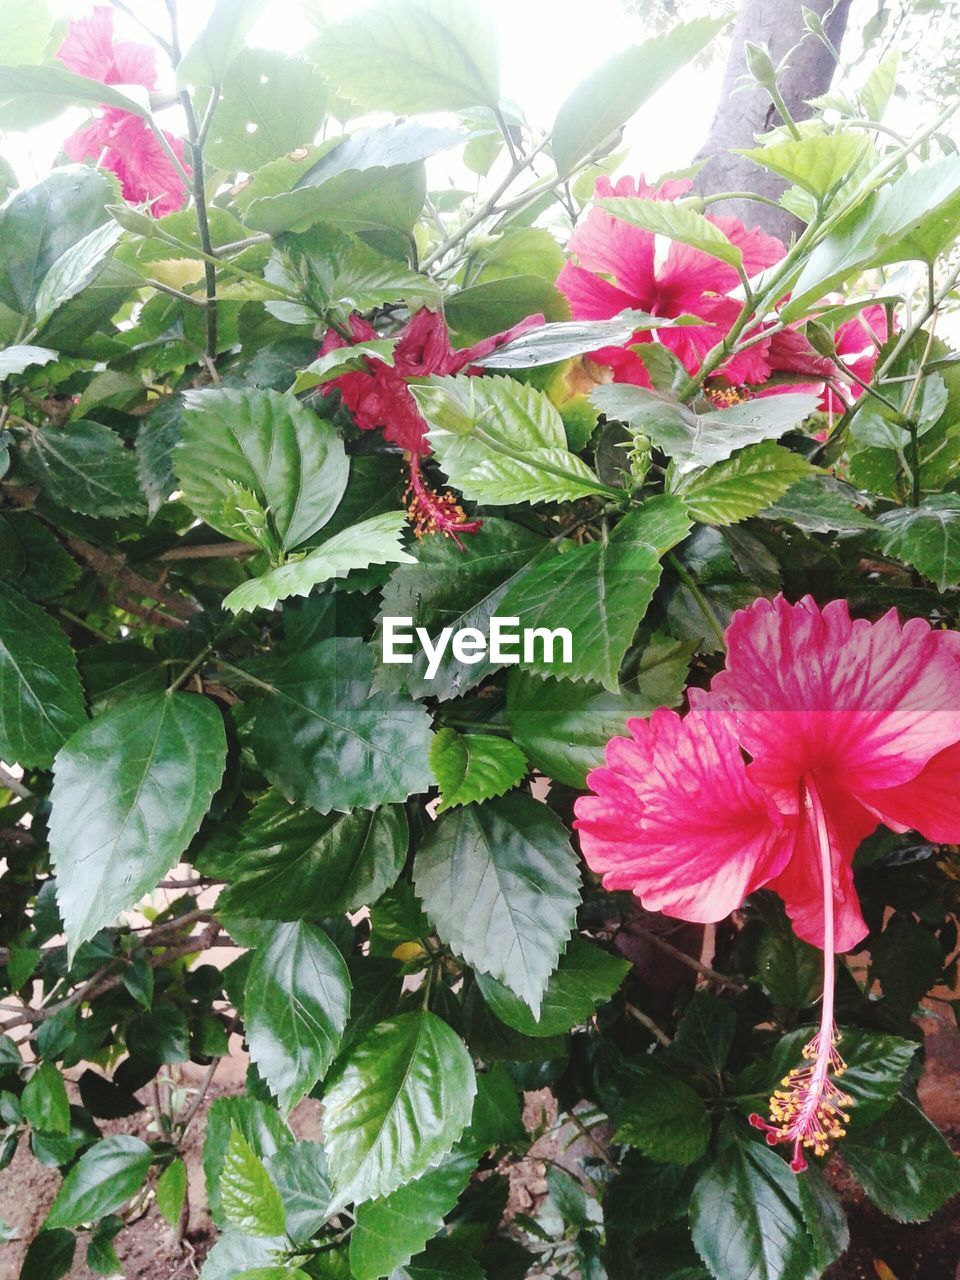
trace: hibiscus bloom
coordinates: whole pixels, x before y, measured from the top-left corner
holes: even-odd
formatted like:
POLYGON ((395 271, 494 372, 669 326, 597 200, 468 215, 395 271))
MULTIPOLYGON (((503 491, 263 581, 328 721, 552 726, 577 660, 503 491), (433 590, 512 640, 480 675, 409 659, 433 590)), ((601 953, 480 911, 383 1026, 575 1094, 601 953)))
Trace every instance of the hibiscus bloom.
POLYGON ((831 1078, 842 1072, 833 1019, 835 953, 855 947, 867 933, 853 882, 852 860, 859 843, 881 823, 898 832, 914 829, 933 842, 960 841, 960 634, 932 630, 923 619, 901 623, 893 609, 877 622, 851 620, 846 602, 835 599, 821 610, 809 596, 793 606, 781 598, 759 601, 735 615, 727 632, 728 659, 707 692, 691 691, 691 709, 684 717, 662 708, 649 719, 628 721, 629 738, 615 738, 607 745, 606 764, 587 777, 593 794, 577 800, 577 820, 584 856, 609 889, 628 889, 639 895, 645 907, 693 922, 720 921, 762 885, 780 894, 799 937, 825 951, 821 1030, 804 1051, 804 1065, 791 1074, 771 1102, 772 1124, 753 1118, 771 1143, 791 1142, 795 1170, 805 1168, 804 1147, 823 1155, 831 1138, 842 1136, 846 1099, 831 1078))
MULTIPOLYGON (((124 200, 150 205, 151 212, 158 217, 182 208, 188 195, 181 175, 154 133, 142 118, 118 107, 103 107, 92 123, 79 129, 64 142, 65 153, 74 162, 90 161, 116 174, 124 200)), ((56 57, 71 71, 107 84, 138 84, 151 91, 156 87, 157 72, 154 52, 148 45, 113 40, 113 13, 109 8, 97 6, 90 17, 71 22, 56 57)), ((178 160, 184 164, 184 142, 163 130, 163 135, 178 160)))
MULTIPOLYGON (((409 388, 409 383, 433 375, 451 375, 465 370, 528 329, 544 324, 543 315, 530 316, 506 331, 483 340, 467 348, 453 349, 443 316, 424 307, 415 314, 397 336, 392 366, 374 357, 365 357, 366 369, 348 372, 321 384, 324 395, 338 389, 358 428, 365 430, 382 429, 386 440, 405 450, 409 457, 410 479, 406 496, 417 536, 427 532, 441 532, 462 547, 457 534, 475 532, 481 526, 480 520, 469 521, 451 493, 437 494, 424 482, 420 462, 431 450, 425 435, 429 429, 409 388)), ((355 314, 350 319, 350 332, 354 342, 370 341, 378 336, 368 321, 355 314)), ((335 330, 330 328, 324 336, 321 354, 351 345, 335 330)))
MULTIPOLYGON (((835 349, 847 367, 863 381, 870 383, 876 365, 880 347, 887 341, 888 333, 887 313, 884 307, 878 304, 869 306, 838 327, 834 336, 835 349)), ((844 384, 839 394, 829 385, 824 391, 821 402, 822 411, 832 414, 842 414, 850 404, 862 395, 862 388, 855 384, 844 384)))

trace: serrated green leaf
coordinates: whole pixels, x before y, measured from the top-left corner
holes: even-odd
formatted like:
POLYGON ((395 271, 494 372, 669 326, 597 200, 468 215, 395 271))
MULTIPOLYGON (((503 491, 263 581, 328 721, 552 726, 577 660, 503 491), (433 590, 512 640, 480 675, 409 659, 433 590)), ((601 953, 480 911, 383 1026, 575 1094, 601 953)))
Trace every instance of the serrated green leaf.
POLYGON ((39 365, 44 366, 57 359, 57 352, 49 348, 30 345, 12 345, 0 350, 0 382, 13 375, 23 373, 27 368, 39 365))
POLYGON ((218 86, 224 84, 225 75, 243 48, 247 32, 265 8, 265 0, 216 0, 204 26, 179 62, 176 69, 178 88, 183 89, 193 86, 211 85, 218 86))
POLYGON ((562 679, 595 681, 614 693, 619 687, 618 675, 625 653, 653 597, 661 576, 660 558, 687 535, 692 525, 681 500, 667 495, 651 498, 639 509, 626 514, 606 538, 574 547, 553 547, 535 561, 515 581, 499 605, 502 618, 517 618, 524 632, 553 633, 563 627, 570 633, 569 655, 559 640, 532 646, 532 657, 524 655, 523 668, 562 679))
POLYGON ((818 533, 875 529, 875 521, 855 504, 862 499, 856 490, 830 476, 810 475, 795 484, 771 506, 759 513, 763 518, 787 521, 808 532, 818 533))
POLYGON ((251 172, 300 146, 312 143, 324 119, 328 95, 318 68, 307 60, 287 56, 279 51, 258 48, 241 50, 234 60, 222 89, 205 150, 206 157, 216 166, 226 170, 251 172))
POLYGON ((32 98, 48 98, 66 105, 114 107, 145 119, 149 117, 148 94, 125 93, 119 88, 70 71, 61 66, 0 65, 0 100, 16 99, 28 95, 32 98))
POLYGON ((685 1010, 677 1028, 669 1053, 671 1059, 690 1068, 707 1071, 719 1076, 725 1065, 733 1043, 737 1022, 735 1013, 729 1002, 705 992, 697 992, 685 1010))
POLYGON ((167 1166, 157 1183, 155 1195, 158 1210, 171 1227, 176 1227, 179 1221, 187 1190, 187 1170, 184 1161, 178 1157, 167 1166))
POLYGON ((616 1114, 616 1139, 640 1150, 652 1160, 689 1166, 706 1152, 710 1131, 710 1119, 702 1099, 683 1079, 666 1073, 663 1068, 638 1067, 631 1074, 631 1086, 616 1114))
POLYGON ((566 828, 549 808, 520 792, 440 815, 421 842, 414 864, 414 882, 425 909, 444 941, 474 967, 501 981, 525 1002, 537 1017, 548 981, 572 929, 579 900, 579 872, 566 828))
POLYGON ((960 495, 946 494, 926 497, 919 506, 885 512, 876 519, 881 529, 881 543, 884 553, 895 557, 912 566, 936 584, 941 592, 960 583, 960 495))
POLYGON ((430 741, 430 716, 420 704, 373 688, 373 655, 370 647, 358 639, 341 637, 320 643, 288 660, 274 684, 275 693, 260 702, 252 737, 253 750, 261 767, 289 798, 301 801, 323 813, 398 802, 431 784, 426 759, 430 741))
POLYGON ((96 228, 66 250, 52 265, 40 284, 34 304, 36 324, 42 326, 58 308, 75 296, 91 282, 117 244, 123 232, 119 225, 111 221, 96 228))
POLYGON ((467 1050, 451 1028, 433 1014, 424 1011, 399 1015, 374 1027, 340 1064, 326 1087, 324 1121, 325 1145, 339 1204, 385 1196, 426 1172, 451 1150, 469 1122, 476 1088, 474 1067, 467 1050))
POLYGON ((236 614, 260 608, 271 609, 281 600, 296 596, 306 596, 321 582, 344 577, 353 570, 366 568, 374 564, 399 563, 415 563, 415 558, 402 549, 400 539, 407 520, 407 512, 401 511, 380 514, 336 534, 298 559, 293 559, 259 577, 243 583, 224 598, 223 606, 236 614))
POLYGON ((739 152, 761 166, 777 174, 791 184, 797 184, 817 197, 825 196, 854 175, 860 165, 877 157, 869 133, 863 131, 839 130, 832 133, 811 133, 800 139, 790 139, 739 152))
POLYGON ((852 1132, 843 1144, 844 1159, 870 1198, 884 1213, 900 1222, 924 1221, 948 1199, 960 1191, 960 1163, 941 1133, 912 1102, 900 1098, 878 1119, 868 1126, 852 1132))
POLYGON ((265 941, 255 952, 245 986, 244 1013, 245 1030, 251 1058, 285 1113, 324 1076, 334 1056, 349 1015, 350 1001, 350 978, 341 954, 322 930, 304 921, 274 925, 265 941))
POLYGON ((20 457, 27 471, 54 503, 81 514, 103 517, 117 517, 145 512, 145 505, 137 480, 135 454, 125 447, 118 433, 100 423, 78 418, 59 428, 53 427, 31 431, 21 442, 20 457))
MULTIPOLYGON (((270 1161, 278 1152, 294 1144, 294 1136, 283 1119, 275 1109, 263 1102, 248 1096, 216 1098, 208 1111, 204 1138, 203 1164, 208 1202, 212 1219, 220 1227, 227 1225, 221 1204, 221 1175, 233 1129, 239 1130, 255 1153, 263 1161, 270 1161)), ((269 1260, 258 1256, 250 1261, 269 1260)))
POLYGON ((42 1229, 31 1242, 27 1250, 19 1275, 19 1280, 63 1280, 72 1267, 76 1246, 76 1239, 71 1232, 62 1228, 52 1230, 42 1229))
POLYGON ((535 274, 520 274, 485 280, 450 294, 444 299, 444 313, 451 331, 457 336, 459 345, 467 346, 497 334, 530 317, 541 314, 548 322, 562 322, 570 319, 570 303, 552 281, 535 274))
POLYGON ((430 763, 440 787, 441 797, 437 812, 501 795, 518 784, 527 771, 527 764, 522 751, 509 740, 481 734, 460 734, 449 728, 443 728, 435 735, 430 750, 430 763))
MULTIPOLYGON (((890 1108, 918 1047, 916 1043, 897 1037, 852 1027, 843 1029, 838 1040, 838 1047, 847 1067, 839 1081, 840 1086, 853 1100, 851 1115, 851 1133, 858 1133, 862 1125, 870 1124, 890 1108)), ((816 1027, 801 1027, 781 1039, 773 1053, 770 1065, 770 1083, 775 1088, 790 1070, 803 1063, 802 1049, 816 1034, 816 1027)))
POLYGON ((220 1177, 220 1199, 223 1213, 230 1225, 246 1234, 262 1237, 275 1237, 283 1234, 285 1227, 285 1212, 281 1198, 264 1165, 238 1128, 234 1127, 231 1132, 220 1177))
POLYGON ((808 1007, 817 997, 822 986, 823 964, 821 952, 798 938, 791 928, 778 929, 767 927, 761 938, 757 953, 757 976, 763 988, 777 1006, 794 1009, 808 1007))
POLYGON ((57 897, 71 953, 150 890, 176 862, 198 828, 222 777, 227 750, 222 717, 213 703, 202 697, 181 693, 142 696, 126 700, 77 731, 60 750, 55 761, 49 825, 50 854, 57 873, 57 897))
POLYGON ((742 267, 743 257, 741 249, 731 241, 717 225, 695 210, 680 203, 631 196, 602 198, 596 201, 596 206, 618 219, 645 230, 684 244, 737 268, 742 267))
POLYGON ((322 1143, 310 1141, 298 1141, 283 1146, 265 1161, 267 1169, 283 1200, 286 1216, 286 1231, 295 1242, 306 1241, 316 1234, 327 1220, 332 1193, 326 1159, 322 1143))
POLYGON ((499 99, 499 57, 493 23, 483 10, 461 0, 389 0, 325 28, 311 53, 336 93, 362 107, 404 114, 434 111, 450 111, 482 104, 497 107, 499 99))
POLYGON ((373 339, 333 349, 320 356, 298 374, 290 390, 294 394, 300 394, 346 372, 366 369, 368 357, 392 367, 394 360, 395 338, 383 339, 373 339))
POLYGON ((64 634, 51 617, 4 582, 0 582, 0 753, 7 761, 29 767, 48 767, 64 741, 85 722, 83 697, 74 655, 64 634))
POLYGON ((319 418, 291 397, 271 390, 249 389, 242 390, 212 389, 186 392, 183 439, 173 458, 187 503, 211 526, 228 536, 258 545, 258 538, 230 518, 230 506, 236 484, 251 491, 266 511, 281 550, 290 550, 307 540, 331 518, 345 490, 349 467, 344 448, 332 424, 319 418))
POLYGON ((565 1034, 573 1028, 587 1021, 597 1008, 616 992, 630 967, 630 963, 575 935, 546 985, 541 1004, 539 1018, 535 1018, 528 1006, 501 983, 482 972, 478 972, 477 981, 484 999, 502 1022, 527 1036, 546 1037, 565 1034))
POLYGON ((543 325, 519 336, 475 362, 486 369, 506 370, 538 367, 563 361, 607 345, 618 346, 627 344, 638 330, 684 327, 685 323, 702 324, 698 317, 660 318, 638 310, 627 310, 612 319, 595 321, 565 321, 543 325))
POLYGON ((693 518, 701 523, 722 526, 733 524, 755 515, 781 497, 798 481, 811 474, 811 466, 805 459, 773 442, 765 441, 740 450, 723 462, 716 463, 702 471, 687 474, 670 490, 680 498, 693 518))
POLYGON ((45 1228, 76 1227, 115 1211, 137 1192, 144 1181, 152 1159, 152 1152, 145 1143, 130 1135, 115 1135, 98 1141, 83 1154, 67 1175, 44 1222, 45 1228))

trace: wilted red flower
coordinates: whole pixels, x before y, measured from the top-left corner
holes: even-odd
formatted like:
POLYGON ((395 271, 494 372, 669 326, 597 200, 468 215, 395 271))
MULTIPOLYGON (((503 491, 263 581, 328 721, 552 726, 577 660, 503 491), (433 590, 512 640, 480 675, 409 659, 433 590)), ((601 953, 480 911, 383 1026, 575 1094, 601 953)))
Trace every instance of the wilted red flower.
MULTIPOLYGON (((124 200, 136 203, 149 203, 151 212, 158 217, 182 208, 188 195, 182 177, 154 133, 141 117, 117 107, 103 107, 92 123, 79 129, 64 142, 65 154, 76 162, 90 160, 117 175, 124 200)), ((113 11, 98 5, 89 18, 72 21, 56 57, 70 70, 106 84, 139 84, 151 91, 156 85, 156 64, 153 49, 140 43, 113 41, 113 11)), ((164 130, 163 135, 178 160, 184 164, 184 143, 164 130)))
POLYGON ((825 979, 820 1032, 805 1052, 805 1063, 772 1100, 772 1126, 756 1118, 771 1142, 788 1141, 794 1145, 793 1167, 804 1168, 803 1147, 822 1154, 830 1137, 842 1136, 843 1106, 829 1073, 842 1071, 833 1021, 834 953, 855 947, 867 933, 853 884, 852 861, 856 848, 881 822, 899 832, 914 828, 932 842, 960 841, 960 634, 934 631, 920 618, 901 623, 893 609, 877 622, 851 620, 845 600, 832 601, 821 610, 809 596, 794 606, 779 597, 736 613, 727 632, 727 663, 706 692, 691 691, 691 710, 683 717, 661 708, 648 720, 628 721, 631 738, 614 738, 607 746, 606 765, 591 772, 587 781, 594 794, 578 799, 575 812, 585 858, 610 889, 632 889, 647 908, 695 922, 719 921, 762 885, 781 895, 799 937, 825 950, 825 979))
MULTIPOLYGON (((451 494, 436 494, 424 481, 419 460, 431 452, 426 436, 428 426, 407 384, 434 374, 447 376, 461 372, 522 333, 545 322, 543 315, 530 316, 506 331, 483 340, 467 348, 453 349, 444 316, 425 308, 416 313, 399 333, 393 352, 393 366, 375 357, 365 357, 366 369, 344 373, 322 384, 324 395, 338 389, 358 428, 365 430, 382 429, 386 440, 406 450, 410 459, 409 508, 417 533, 441 532, 460 544, 457 534, 476 531, 482 522, 469 521, 451 494)), ((354 342, 370 341, 378 336, 367 320, 354 314, 350 320, 350 332, 354 342)), ((337 330, 329 329, 323 339, 321 354, 351 345, 337 330)))

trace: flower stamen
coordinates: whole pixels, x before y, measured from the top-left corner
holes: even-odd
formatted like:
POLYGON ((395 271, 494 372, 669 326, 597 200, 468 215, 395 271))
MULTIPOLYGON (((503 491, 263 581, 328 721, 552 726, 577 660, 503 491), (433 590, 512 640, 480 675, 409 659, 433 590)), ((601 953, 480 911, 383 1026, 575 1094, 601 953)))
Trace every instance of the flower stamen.
POLYGON ((475 533, 482 527, 482 520, 467 520, 466 513, 451 492, 438 493, 423 481, 419 455, 411 454, 409 458, 410 479, 403 496, 409 518, 413 524, 415 537, 421 538, 427 534, 439 533, 452 539, 461 551, 465 549, 458 535, 475 533))
POLYGON ((817 1156, 825 1156, 832 1142, 844 1137, 853 1100, 835 1082, 847 1068, 836 1046, 839 1039, 834 1020, 835 975, 833 877, 830 840, 822 804, 814 783, 808 779, 804 785, 805 808, 813 826, 819 852, 823 891, 824 929, 824 976, 820 1029, 802 1050, 803 1064, 788 1073, 770 1099, 770 1122, 755 1114, 750 1115, 750 1124, 765 1132, 767 1144, 793 1143, 793 1151, 790 1166, 797 1174, 807 1167, 804 1151, 811 1151, 817 1156))

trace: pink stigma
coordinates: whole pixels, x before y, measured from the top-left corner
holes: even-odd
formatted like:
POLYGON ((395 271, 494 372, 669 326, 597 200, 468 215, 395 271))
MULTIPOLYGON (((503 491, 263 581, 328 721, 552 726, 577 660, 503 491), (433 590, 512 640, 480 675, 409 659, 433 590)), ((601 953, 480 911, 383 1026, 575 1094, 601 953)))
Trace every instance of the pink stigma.
POLYGON ((823 894, 824 926, 824 974, 820 1029, 803 1050, 803 1064, 788 1073, 770 1099, 770 1122, 753 1113, 749 1118, 753 1126, 764 1131, 768 1145, 793 1143, 790 1168, 798 1174, 808 1167, 804 1152, 811 1149, 816 1156, 825 1156, 832 1142, 845 1136, 845 1125, 849 1120, 847 1109, 854 1101, 836 1085, 835 1081, 847 1068, 836 1047, 838 1036, 834 1021, 835 972, 833 880, 830 841, 822 804, 813 780, 808 778, 804 784, 805 810, 813 823, 820 859, 823 894))

